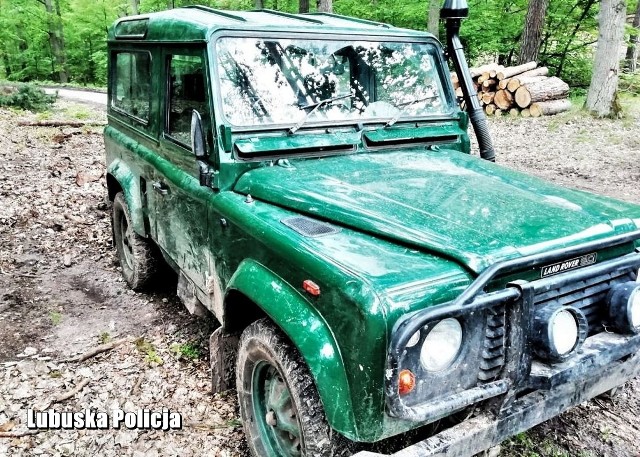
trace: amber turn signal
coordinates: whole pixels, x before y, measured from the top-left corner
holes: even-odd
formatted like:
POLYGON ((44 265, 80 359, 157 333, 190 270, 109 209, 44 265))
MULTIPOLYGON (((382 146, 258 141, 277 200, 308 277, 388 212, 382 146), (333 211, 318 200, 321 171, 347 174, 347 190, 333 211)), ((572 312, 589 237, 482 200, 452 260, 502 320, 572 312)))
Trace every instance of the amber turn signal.
POLYGON ((319 296, 321 294, 320 287, 314 282, 310 280, 305 280, 303 283, 303 289, 308 293, 311 295, 315 296, 319 296))
POLYGON ((404 370, 400 371, 399 378, 399 383, 398 390, 400 395, 405 395, 411 392, 415 387, 416 383, 416 379, 414 374, 409 370, 404 370))

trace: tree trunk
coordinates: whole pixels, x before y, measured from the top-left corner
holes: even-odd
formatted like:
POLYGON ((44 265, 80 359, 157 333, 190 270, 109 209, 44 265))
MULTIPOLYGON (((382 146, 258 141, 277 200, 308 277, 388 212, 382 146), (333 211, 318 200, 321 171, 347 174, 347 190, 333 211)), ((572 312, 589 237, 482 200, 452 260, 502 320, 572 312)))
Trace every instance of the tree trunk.
POLYGON ((427 23, 427 30, 437 38, 439 38, 439 28, 440 8, 441 4, 440 0, 429 0, 428 14, 427 23))
POLYGON ((299 0, 299 13, 309 13, 310 7, 309 0, 299 0))
POLYGON ((549 2, 549 0, 529 0, 528 10, 526 16, 524 30, 522 36, 520 49, 519 62, 521 64, 528 62, 537 60, 540 47, 546 14, 549 2))
POLYGON ((595 55, 592 77, 585 105, 586 109, 599 117, 616 117, 621 110, 617 97, 620 62, 619 53, 624 37, 624 28, 626 16, 626 5, 625 0, 602 0, 598 19, 599 23, 599 34, 597 47, 595 55))
POLYGON ((58 74, 58 82, 65 84, 68 82, 68 74, 66 69, 65 46, 59 0, 55 0, 55 12, 54 7, 53 0, 44 0, 44 4, 47 12, 49 30, 48 34, 54 62, 55 62, 55 70, 58 74))
POLYGON ((140 0, 130 0, 132 11, 132 15, 138 15, 139 13, 139 4, 140 0))
POLYGON ((264 9, 264 1, 262 0, 255 0, 254 6, 255 4, 255 9, 264 9))
POLYGON ((631 34, 629 43, 626 54, 625 63, 625 68, 634 74, 637 70, 637 64, 639 49, 638 49, 640 41, 640 0, 637 5, 636 11, 632 25, 633 27, 631 34))
POLYGON ((332 13, 333 12, 332 1, 333 0, 317 0, 317 8, 318 12, 332 13))

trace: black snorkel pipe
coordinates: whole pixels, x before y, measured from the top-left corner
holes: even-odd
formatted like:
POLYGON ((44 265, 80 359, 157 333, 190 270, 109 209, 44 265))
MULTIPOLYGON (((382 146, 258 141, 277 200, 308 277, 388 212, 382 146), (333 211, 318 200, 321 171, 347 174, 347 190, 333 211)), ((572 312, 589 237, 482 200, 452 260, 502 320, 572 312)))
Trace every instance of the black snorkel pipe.
POLYGON ((478 141, 481 158, 495 162, 495 153, 489 131, 486 117, 478 99, 477 93, 465 57, 462 44, 459 37, 459 32, 462 20, 468 16, 468 5, 466 0, 446 0, 440 12, 440 17, 445 20, 445 24, 447 36, 447 55, 453 62, 459 81, 460 86, 463 92, 463 97, 469 117, 478 141))

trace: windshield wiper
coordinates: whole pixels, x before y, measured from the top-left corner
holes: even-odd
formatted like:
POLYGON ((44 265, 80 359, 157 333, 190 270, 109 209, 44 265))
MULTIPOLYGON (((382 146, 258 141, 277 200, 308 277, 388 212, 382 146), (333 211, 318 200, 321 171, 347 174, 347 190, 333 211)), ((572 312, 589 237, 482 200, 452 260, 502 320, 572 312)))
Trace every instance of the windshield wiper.
POLYGON ((344 99, 354 97, 354 94, 344 94, 338 96, 321 100, 317 102, 306 105, 299 109, 306 110, 312 108, 299 122, 289 129, 288 133, 293 134, 302 127, 309 117, 317 110, 322 106, 328 104, 344 99))
POLYGON ((431 96, 419 99, 415 99, 409 102, 404 104, 404 108, 398 112, 395 116, 386 123, 384 127, 385 128, 392 126, 405 114, 406 114, 407 110, 415 104, 421 102, 439 98, 436 94, 435 96, 431 96))

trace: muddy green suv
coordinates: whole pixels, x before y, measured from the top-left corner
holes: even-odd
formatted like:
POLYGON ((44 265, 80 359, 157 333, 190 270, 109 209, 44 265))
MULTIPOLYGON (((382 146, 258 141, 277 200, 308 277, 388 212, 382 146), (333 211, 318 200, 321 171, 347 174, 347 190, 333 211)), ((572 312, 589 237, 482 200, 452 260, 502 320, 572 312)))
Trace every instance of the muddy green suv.
POLYGON ((447 52, 463 86, 466 111, 459 110, 442 46, 431 34, 330 14, 293 15, 272 11, 231 12, 196 6, 118 20, 109 32, 109 124, 105 131, 108 194, 113 204, 114 241, 126 281, 134 290, 153 286, 160 263, 168 263, 178 274, 177 293, 191 312, 217 320, 219 327, 210 338, 213 387, 218 391, 235 388, 249 447, 254 456, 376 456, 367 445, 439 422, 451 425, 433 436, 420 434, 396 456, 472 455, 640 374, 640 207, 578 191, 567 190, 493 164, 493 149, 460 46, 458 30, 467 10, 461 0, 446 4, 441 13, 447 21, 447 52), (482 156, 470 155, 469 124, 476 130, 482 156))

